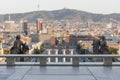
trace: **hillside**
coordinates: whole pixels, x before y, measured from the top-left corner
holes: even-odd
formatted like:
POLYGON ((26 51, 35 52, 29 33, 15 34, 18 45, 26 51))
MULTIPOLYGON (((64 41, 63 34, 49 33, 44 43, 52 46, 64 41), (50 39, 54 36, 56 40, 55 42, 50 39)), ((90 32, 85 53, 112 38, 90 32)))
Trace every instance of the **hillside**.
MULTIPOLYGON (((111 18, 115 20, 120 21, 120 14, 110 14, 106 15, 102 14, 96 14, 88 12, 82 11, 71 9, 60 9, 62 10, 47 11, 36 11, 25 13, 21 13, 11 14, 11 20, 20 21, 22 19, 28 20, 30 22, 35 22, 37 18, 41 18, 45 20, 66 20, 66 19, 68 20, 81 21, 81 22, 88 21, 100 22, 103 21, 109 22, 109 21, 111 18)), ((3 21, 8 20, 8 15, 10 14, 6 14, 4 15, 0 15, 0 21, 3 21)))

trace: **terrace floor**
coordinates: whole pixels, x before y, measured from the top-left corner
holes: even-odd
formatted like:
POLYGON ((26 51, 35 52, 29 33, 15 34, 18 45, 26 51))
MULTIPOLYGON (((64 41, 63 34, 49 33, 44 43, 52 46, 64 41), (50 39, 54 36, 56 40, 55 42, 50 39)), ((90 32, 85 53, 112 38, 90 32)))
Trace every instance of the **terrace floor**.
POLYGON ((4 66, 0 66, 0 80, 119 80, 120 76, 120 66, 105 67, 103 66, 81 66, 77 67, 67 66, 48 66, 44 67, 36 66, 18 66, 10 67, 4 66))

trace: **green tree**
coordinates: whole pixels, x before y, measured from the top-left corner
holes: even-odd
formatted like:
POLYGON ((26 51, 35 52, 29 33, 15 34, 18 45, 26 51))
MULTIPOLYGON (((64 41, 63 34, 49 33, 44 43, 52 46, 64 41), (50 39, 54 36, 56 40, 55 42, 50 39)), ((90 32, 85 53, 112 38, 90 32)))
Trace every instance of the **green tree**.
POLYGON ((40 53, 43 53, 45 50, 43 43, 40 47, 40 53))
POLYGON ((37 48, 35 49, 34 50, 34 54, 40 54, 40 50, 37 48))
POLYGON ((10 50, 4 49, 4 54, 10 54, 10 50))
POLYGON ((35 50, 34 48, 34 53, 37 54, 41 54, 45 51, 44 44, 41 44, 40 47, 40 49, 36 48, 35 50))
POLYGON ((117 54, 117 50, 119 50, 117 48, 109 47, 109 52, 112 54, 117 54))

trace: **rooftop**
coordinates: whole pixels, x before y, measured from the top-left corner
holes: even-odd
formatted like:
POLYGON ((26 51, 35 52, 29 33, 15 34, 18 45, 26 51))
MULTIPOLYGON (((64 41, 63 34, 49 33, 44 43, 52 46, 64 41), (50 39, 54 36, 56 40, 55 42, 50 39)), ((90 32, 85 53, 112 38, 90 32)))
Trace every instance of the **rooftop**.
POLYGON ((101 66, 81 66, 77 67, 67 66, 48 66, 44 67, 38 66, 18 66, 10 67, 4 66, 0 66, 0 80, 119 80, 120 72, 120 67, 118 66, 107 67, 101 66))

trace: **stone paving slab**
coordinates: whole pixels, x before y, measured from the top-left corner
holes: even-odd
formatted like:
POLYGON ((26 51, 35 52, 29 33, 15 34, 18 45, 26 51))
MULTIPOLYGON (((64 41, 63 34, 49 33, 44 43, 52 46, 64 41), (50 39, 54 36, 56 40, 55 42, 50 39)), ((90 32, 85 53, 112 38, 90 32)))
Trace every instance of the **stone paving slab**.
POLYGON ((120 67, 89 67, 90 72, 94 75, 97 80, 119 80, 120 78, 120 67))
POLYGON ((25 80, 95 80, 93 76, 87 75, 27 75, 22 79, 25 80), (87 76, 87 77, 86 78, 86 76, 87 76))
POLYGON ((63 66, 59 67, 52 66, 48 67, 32 67, 30 71, 27 73, 30 75, 36 75, 34 74, 39 75, 44 75, 42 74, 46 75, 50 74, 48 75, 56 74, 61 75, 59 74, 65 75, 69 75, 73 74, 74 75, 79 75, 77 74, 82 75, 80 74, 84 75, 89 74, 90 76, 90 73, 87 67, 67 67, 63 66))
POLYGON ((26 68, 22 69, 16 69, 14 73, 8 78, 6 79, 9 80, 21 80, 29 70, 31 68, 25 69, 26 68))
POLYGON ((31 67, 26 66, 28 67, 24 66, 20 66, 12 67, 0 66, 0 80, 21 80, 25 74, 26 72, 27 74, 27 72, 31 67))
POLYGON ((16 66, 12 67, 0 66, 0 80, 119 80, 120 74, 120 66, 107 67, 101 66, 81 66, 77 67, 67 66, 48 66, 44 67, 36 66, 16 66))

